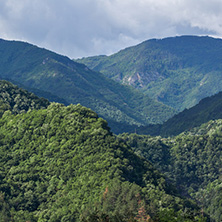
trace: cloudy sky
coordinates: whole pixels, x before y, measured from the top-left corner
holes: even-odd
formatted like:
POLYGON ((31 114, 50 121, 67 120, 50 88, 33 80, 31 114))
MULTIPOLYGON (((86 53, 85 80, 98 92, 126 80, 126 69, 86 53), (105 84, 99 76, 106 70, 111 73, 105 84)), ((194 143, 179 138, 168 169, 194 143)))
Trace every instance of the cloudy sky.
POLYGON ((161 38, 179 35, 209 35, 217 37, 222 37, 222 0, 0 0, 0 38, 12 40, 22 40, 54 51, 72 58, 103 54, 110 54, 118 51, 128 46, 134 45, 151 38, 161 38))

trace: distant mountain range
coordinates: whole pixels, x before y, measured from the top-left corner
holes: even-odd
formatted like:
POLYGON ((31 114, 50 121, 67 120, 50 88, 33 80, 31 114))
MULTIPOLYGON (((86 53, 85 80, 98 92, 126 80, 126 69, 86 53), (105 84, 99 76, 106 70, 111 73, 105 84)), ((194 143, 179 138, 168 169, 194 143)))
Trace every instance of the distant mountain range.
POLYGON ((159 102, 155 101, 146 95, 128 86, 124 86, 114 81, 107 78, 102 74, 98 72, 92 71, 84 65, 75 62, 64 56, 59 55, 55 53, 24 42, 0 40, 0 78, 5 79, 22 84, 23 87, 30 89, 43 95, 49 99, 54 95, 64 100, 64 103, 79 103, 93 109, 101 116, 108 120, 114 131, 118 132, 120 125, 145 125, 151 123, 160 123, 166 120, 175 113, 174 109, 159 102))
POLYGON ((136 46, 130 47, 110 56, 96 56, 75 60, 79 62, 83 63, 93 70, 102 72, 106 76, 123 84, 130 85, 140 90, 145 94, 179 111, 192 107, 205 97, 210 96, 222 90, 222 39, 217 39, 209 37, 185 36, 160 39, 152 39, 144 42, 136 46))

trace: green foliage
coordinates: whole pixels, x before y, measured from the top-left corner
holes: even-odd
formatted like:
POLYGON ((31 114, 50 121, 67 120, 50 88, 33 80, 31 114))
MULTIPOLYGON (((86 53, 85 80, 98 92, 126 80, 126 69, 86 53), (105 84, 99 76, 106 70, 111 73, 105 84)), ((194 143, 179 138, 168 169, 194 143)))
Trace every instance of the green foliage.
POLYGON ((23 85, 27 89, 36 89, 46 92, 40 95, 45 96, 52 101, 58 101, 58 98, 54 98, 52 95, 65 99, 64 103, 81 104, 94 110, 102 117, 111 122, 115 122, 112 125, 113 132, 119 133, 120 128, 114 126, 116 121, 119 124, 140 126, 152 123, 160 123, 166 120, 176 113, 172 108, 154 100, 129 86, 123 86, 105 77, 100 73, 89 70, 85 65, 79 64, 73 61, 68 58, 23 42, 0 40, 0 76, 4 79, 10 79, 23 85))
POLYGON ((195 194, 195 198, 199 200, 201 203, 204 209, 206 209, 206 212, 212 216, 212 218, 216 220, 217 221, 221 221, 222 219, 222 197, 222 193, 221 178, 216 180, 211 183, 209 183, 205 189, 201 189, 196 193, 195 194))
POLYGON ((189 197, 195 200, 203 208, 205 212, 210 214, 211 218, 218 222, 221 221, 222 210, 220 201, 221 195, 222 149, 222 120, 216 120, 204 124, 200 127, 184 133, 172 138, 151 137, 151 136, 132 134, 123 134, 119 136, 122 140, 132 147, 135 153, 148 160, 158 169, 164 174, 166 178, 174 184, 183 196, 189 197))
POLYGON ((128 84, 141 90, 152 98, 156 99, 180 111, 193 106, 198 103, 201 99, 214 94, 222 90, 222 84, 221 73, 222 67, 221 63, 222 51, 222 40, 209 37, 185 36, 169 38, 159 40, 157 39, 148 40, 136 46, 125 49, 110 56, 98 56, 80 59, 75 61, 83 63, 93 70, 102 72, 108 77, 124 84, 128 84))
POLYGON ((110 132, 106 122, 91 110, 80 105, 71 105, 67 107, 60 104, 52 103, 45 109, 35 110, 16 115, 6 111, 0 120, 0 196, 1 200, 0 213, 5 222, 9 218, 14 221, 133 221, 150 217, 155 221, 166 221, 165 216, 169 219, 169 215, 160 214, 166 210, 171 212, 170 217, 179 219, 190 217, 194 219, 198 214, 199 209, 188 201, 179 197, 158 171, 148 162, 134 154, 130 147, 116 137, 110 132))
POLYGON ((125 141, 133 150, 136 154, 143 157, 154 164, 154 167, 158 169, 162 172, 168 171, 167 170, 167 168, 171 161, 170 149, 168 145, 163 142, 161 137, 154 137, 142 135, 132 134, 125 134, 127 133, 117 136, 125 141))
POLYGON ((16 114, 24 112, 26 112, 29 110, 46 108, 49 104, 49 101, 43 98, 39 98, 33 94, 14 85, 7 81, 0 80, 0 116, 2 116, 5 111, 9 110, 13 113, 16 114))

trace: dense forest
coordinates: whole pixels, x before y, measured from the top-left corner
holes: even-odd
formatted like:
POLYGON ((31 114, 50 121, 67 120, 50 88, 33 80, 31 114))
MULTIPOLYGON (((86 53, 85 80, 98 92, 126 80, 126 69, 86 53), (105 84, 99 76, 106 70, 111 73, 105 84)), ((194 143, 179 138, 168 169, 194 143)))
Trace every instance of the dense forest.
POLYGON ((197 128, 174 137, 165 138, 157 137, 153 137, 145 135, 129 134, 125 134, 119 135, 120 138, 130 146, 131 146, 135 153, 153 163, 154 167, 160 170, 177 188, 182 195, 190 198, 196 200, 199 206, 203 208, 206 212, 210 214, 212 220, 214 219, 218 222, 222 220, 221 194, 222 152, 222 120, 216 120, 214 121, 210 121, 197 128))
MULTIPOLYGON (((23 110, 18 114, 10 108, 4 112, 0 120, 0 199, 0 215, 1 221, 149 221, 206 221, 209 216, 201 214, 201 210, 195 203, 180 195, 175 186, 165 179, 163 175, 148 161, 136 155, 128 144, 111 133, 106 121, 98 117, 96 113, 80 105, 65 106, 58 103, 49 103, 44 99, 45 106, 37 106, 40 110, 34 109, 23 110)), ((4 85, 9 86, 11 93, 5 99, 6 103, 14 98, 21 98, 28 103, 33 96, 36 104, 42 100, 27 92, 18 88, 3 80, 4 85)))
POLYGON ((66 107, 60 104, 52 104, 46 109, 29 111, 28 113, 14 115, 6 111, 0 121, 0 145, 1 182, 0 186, 1 196, 1 218, 8 222, 9 218, 13 221, 71 221, 78 220, 87 221, 91 218, 106 218, 110 220, 128 221, 136 220, 137 217, 146 218, 150 217, 155 221, 163 221, 167 218, 180 222, 182 217, 185 221, 192 221, 200 215, 200 211, 193 203, 181 198, 174 188, 169 185, 157 170, 148 162, 136 156, 126 144, 120 141, 112 135, 107 127, 107 123, 90 110, 79 105, 66 107))

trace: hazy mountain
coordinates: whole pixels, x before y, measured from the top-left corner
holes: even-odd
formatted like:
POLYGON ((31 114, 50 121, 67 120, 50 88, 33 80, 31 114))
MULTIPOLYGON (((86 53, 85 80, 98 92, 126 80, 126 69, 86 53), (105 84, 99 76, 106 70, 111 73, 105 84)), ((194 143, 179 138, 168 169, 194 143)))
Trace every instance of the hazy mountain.
POLYGON ((91 69, 102 72, 108 77, 124 84, 130 85, 141 90, 146 94, 153 98, 181 111, 186 108, 189 108, 198 103, 203 98, 214 94, 222 90, 222 79, 221 75, 222 69, 222 39, 217 39, 209 37, 185 36, 176 37, 161 39, 152 39, 144 42, 136 46, 130 47, 110 56, 98 56, 80 59, 76 60, 85 64, 91 69))
MULTIPOLYGON (((0 40, 0 77, 4 79, 9 79, 21 83, 27 88, 31 88, 45 91, 64 99, 69 103, 80 103, 95 110, 98 114, 111 122, 113 121, 119 123, 134 125, 141 125, 151 123, 156 123, 161 122, 167 119, 175 113, 173 109, 153 100, 128 86, 123 86, 116 82, 105 77, 101 74, 90 70, 85 65, 79 64, 71 60, 67 57, 59 55, 50 51, 22 42, 0 40)), ((117 132, 120 129, 116 128, 117 132)))

